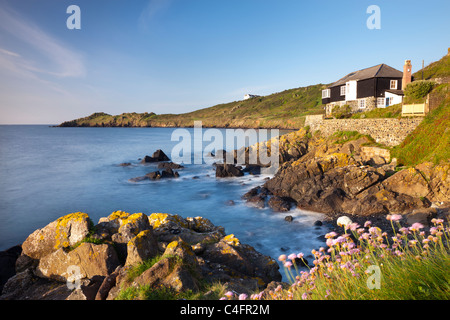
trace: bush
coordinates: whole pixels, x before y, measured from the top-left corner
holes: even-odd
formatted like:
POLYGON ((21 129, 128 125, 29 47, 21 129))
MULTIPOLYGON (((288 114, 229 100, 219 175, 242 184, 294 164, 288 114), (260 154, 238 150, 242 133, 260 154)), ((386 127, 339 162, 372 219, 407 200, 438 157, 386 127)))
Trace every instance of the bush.
POLYGON ((337 105, 333 107, 332 111, 332 115, 337 119, 342 119, 351 117, 351 107, 348 105, 346 105, 340 106, 337 105))
POLYGON ((407 85, 406 89, 405 90, 405 94, 408 98, 415 99, 420 99, 424 97, 432 90, 435 83, 433 81, 425 80, 421 80, 419 81, 415 81, 407 85))

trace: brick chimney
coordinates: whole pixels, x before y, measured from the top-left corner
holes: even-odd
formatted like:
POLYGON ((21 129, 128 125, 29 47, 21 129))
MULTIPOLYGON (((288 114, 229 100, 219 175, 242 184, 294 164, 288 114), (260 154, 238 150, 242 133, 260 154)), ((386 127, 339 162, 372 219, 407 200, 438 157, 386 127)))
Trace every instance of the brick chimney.
POLYGON ((402 86, 402 90, 405 90, 407 85, 410 83, 411 83, 412 77, 412 67, 411 60, 405 60, 405 63, 403 71, 402 86))

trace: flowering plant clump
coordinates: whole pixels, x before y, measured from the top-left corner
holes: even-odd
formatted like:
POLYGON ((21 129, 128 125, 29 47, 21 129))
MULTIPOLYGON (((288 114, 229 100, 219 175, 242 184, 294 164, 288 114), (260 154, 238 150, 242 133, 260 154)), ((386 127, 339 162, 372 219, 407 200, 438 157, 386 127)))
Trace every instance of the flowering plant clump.
POLYGON ((305 270, 300 270, 299 265, 307 265, 302 253, 279 256, 279 260, 283 263, 287 277, 291 285, 288 289, 283 289, 280 284, 275 290, 266 291, 247 297, 236 295, 222 299, 233 298, 259 300, 264 299, 285 300, 336 299, 340 300, 347 299, 406 299, 450 299, 450 253, 449 249, 450 237, 450 226, 445 227, 443 219, 433 219, 431 228, 425 233, 423 224, 415 223, 408 227, 402 227, 400 223, 401 215, 388 215, 394 234, 390 236, 379 228, 372 225, 370 221, 361 226, 346 219, 342 225, 345 229, 343 236, 331 231, 325 236, 327 248, 311 251, 314 258, 313 264, 305 270))

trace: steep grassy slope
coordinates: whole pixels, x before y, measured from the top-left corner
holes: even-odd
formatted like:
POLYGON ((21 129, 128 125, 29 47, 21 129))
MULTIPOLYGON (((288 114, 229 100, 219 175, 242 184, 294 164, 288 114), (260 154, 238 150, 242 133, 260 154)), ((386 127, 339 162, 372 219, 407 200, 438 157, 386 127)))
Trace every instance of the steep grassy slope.
MULTIPOLYGON (((450 54, 448 54, 438 61, 436 61, 430 64, 423 69, 424 79, 424 80, 428 80, 434 78, 443 78, 450 77, 450 54)), ((422 78, 422 70, 419 70, 419 71, 413 74, 414 79, 417 80, 421 80, 422 78)))
POLYGON ((439 107, 426 116, 424 120, 405 140, 402 144, 394 148, 392 156, 398 158, 399 163, 406 165, 416 165, 422 162, 429 161, 433 162, 437 164, 443 161, 448 161, 450 158, 450 84, 442 84, 433 90, 445 95, 445 98, 439 107))
POLYGON ((222 104, 188 113, 176 115, 172 114, 157 115, 153 113, 126 113, 114 116, 103 113, 97 113, 85 118, 65 122, 60 126, 109 126, 142 127, 152 126, 159 127, 192 127, 195 120, 201 120, 204 127, 229 127, 252 128, 301 128, 304 124, 304 116, 311 114, 324 113, 321 104, 321 92, 323 85, 319 84, 285 91, 262 97, 222 104))

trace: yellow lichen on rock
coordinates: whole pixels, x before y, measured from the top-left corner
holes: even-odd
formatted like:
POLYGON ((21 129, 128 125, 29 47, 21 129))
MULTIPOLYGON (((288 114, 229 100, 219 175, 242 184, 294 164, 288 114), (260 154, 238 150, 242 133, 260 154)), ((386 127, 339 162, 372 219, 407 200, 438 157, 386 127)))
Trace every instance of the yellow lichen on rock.
POLYGON ((163 227, 169 223, 171 222, 176 224, 180 226, 181 227, 187 228, 188 226, 186 222, 181 216, 177 215, 173 215, 165 213, 152 213, 148 218, 150 225, 155 229, 163 227))
POLYGON ((223 240, 224 241, 228 244, 234 246, 239 246, 240 244, 240 242, 238 238, 236 238, 234 234, 231 234, 224 237, 223 240))
MULTIPOLYGON (((73 244, 69 238, 72 235, 68 233, 71 228, 69 228, 69 224, 72 225, 77 223, 81 223, 84 221, 89 221, 89 216, 85 213, 79 212, 75 212, 77 213, 72 213, 62 217, 56 220, 55 238, 55 242, 54 249, 57 249, 63 247, 68 247, 73 244)), ((88 229, 84 232, 87 234, 88 229)), ((82 235, 78 238, 83 237, 82 235)))

